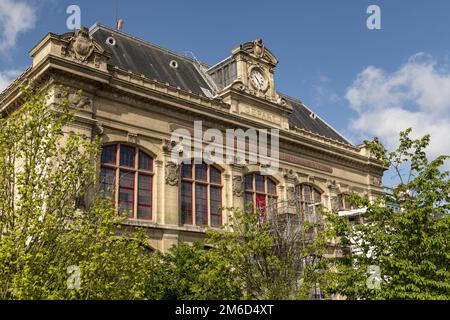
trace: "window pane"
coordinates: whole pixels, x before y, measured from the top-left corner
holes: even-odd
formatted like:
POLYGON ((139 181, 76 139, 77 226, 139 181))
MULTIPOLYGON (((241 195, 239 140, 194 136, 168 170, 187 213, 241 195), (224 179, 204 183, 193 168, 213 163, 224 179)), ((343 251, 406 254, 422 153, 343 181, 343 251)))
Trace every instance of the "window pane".
POLYGON ((131 172, 120 170, 119 175, 119 182, 121 187, 132 188, 133 188, 134 184, 134 174, 135 173, 131 172))
POLYGON ((184 178, 192 178, 192 165, 190 164, 182 164, 181 169, 181 176, 184 178))
POLYGON ((221 172, 216 168, 212 166, 210 166, 210 182, 213 183, 220 184, 221 182, 221 172))
POLYGON ((307 185, 304 185, 303 188, 303 195, 304 199, 303 200, 309 203, 313 202, 312 201, 311 192, 311 187, 307 185))
POLYGON ((135 148, 127 146, 121 145, 120 150, 120 165, 122 166, 133 167, 134 169, 135 165, 135 148))
POLYGON ((257 194, 256 197, 256 208, 260 209, 266 206, 266 196, 264 195, 257 194))
POLYGON ((119 212, 128 211, 130 216, 133 217, 134 191, 134 178, 135 174, 131 172, 126 172, 120 171, 119 182, 119 212))
POLYGON ((115 165, 116 163, 116 145, 111 145, 113 146, 104 146, 102 149, 101 160, 102 164, 110 164, 115 165))
POLYGON ((277 191, 276 193, 276 186, 275 182, 270 179, 267 179, 267 181, 268 193, 272 195, 276 195, 277 191))
POLYGON ((216 227, 221 226, 222 224, 221 209, 220 211, 221 203, 221 188, 217 187, 211 187, 210 190, 210 199, 211 221, 211 226, 216 227))
POLYGON ((253 190, 253 175, 246 175, 244 179, 244 186, 246 190, 253 190))
POLYGON ((151 207, 147 206, 145 206, 139 205, 138 208, 137 217, 138 219, 147 220, 151 220, 151 207))
POLYGON ((207 165, 205 164, 196 164, 195 167, 195 179, 201 181, 207 181, 207 165))
POLYGON ((152 169, 152 161, 151 157, 141 151, 139 151, 139 169, 151 171, 152 169))
POLYGON ((208 210, 207 205, 207 189, 206 185, 204 185, 196 184, 195 197, 195 209, 196 225, 207 225, 208 221, 207 220, 207 214, 208 210))
POLYGON ((181 187, 181 219, 182 224, 192 224, 192 183, 188 182, 182 182, 181 187))
POLYGON ((152 192, 152 177, 150 176, 139 174, 139 180, 138 187, 139 185, 138 198, 138 206, 137 219, 144 219, 151 220, 152 192))
POLYGON ((315 189, 314 190, 314 203, 320 203, 321 201, 321 195, 319 191, 315 189))
POLYGON ((251 207, 251 203, 252 205, 254 201, 253 198, 253 193, 246 192, 244 196, 244 202, 245 210, 249 210, 251 207))
POLYGON ((101 193, 103 197, 108 198, 113 198, 115 187, 115 169, 101 168, 100 179, 100 183, 101 193))
POLYGON ((265 192, 264 177, 265 176, 259 175, 255 175, 255 183, 256 191, 261 192, 265 192))

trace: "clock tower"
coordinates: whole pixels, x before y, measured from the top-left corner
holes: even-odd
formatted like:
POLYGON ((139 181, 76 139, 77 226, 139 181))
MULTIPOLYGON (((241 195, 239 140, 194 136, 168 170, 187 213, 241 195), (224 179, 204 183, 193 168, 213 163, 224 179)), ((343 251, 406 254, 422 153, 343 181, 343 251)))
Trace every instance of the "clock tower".
POLYGON ((233 50, 232 53, 236 61, 237 73, 237 80, 240 80, 247 89, 249 93, 255 94, 256 96, 270 100, 276 101, 276 93, 274 83, 274 71, 278 61, 274 55, 265 47, 261 39, 256 39, 256 40, 243 44, 233 50))
POLYGON ((247 116, 259 121, 279 127, 288 129, 288 116, 292 109, 284 98, 279 95, 275 89, 274 76, 275 68, 278 63, 277 59, 271 51, 265 47, 262 40, 259 38, 253 41, 247 42, 232 50, 232 55, 209 69, 208 73, 217 85, 218 93, 224 101, 231 105, 231 111, 238 113, 243 116, 247 116))

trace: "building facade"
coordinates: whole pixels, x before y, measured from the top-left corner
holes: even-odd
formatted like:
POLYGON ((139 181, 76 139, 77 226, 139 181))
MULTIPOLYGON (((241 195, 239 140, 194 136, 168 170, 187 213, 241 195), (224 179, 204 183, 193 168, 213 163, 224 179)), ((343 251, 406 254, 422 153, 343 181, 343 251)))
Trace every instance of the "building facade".
MULTIPOLYGON (((299 100, 280 93, 275 88, 274 76, 278 60, 260 39, 243 44, 232 50, 229 57, 212 66, 170 51, 101 24, 96 24, 90 28, 59 35, 49 33, 31 50, 32 64, 19 78, 0 95, 0 110, 4 112, 21 104, 18 83, 31 80, 48 89, 55 102, 59 96, 55 85, 67 86, 72 94, 70 102, 77 111, 76 121, 71 129, 91 137, 101 135, 103 143, 99 179, 102 190, 109 195, 120 210, 126 210, 130 217, 127 224, 147 227, 151 248, 164 251, 180 241, 190 242, 203 239, 206 227, 216 228, 226 223, 227 217, 219 208, 242 208, 251 202, 261 207, 271 203, 295 201, 307 212, 313 214, 319 204, 335 212, 346 210, 345 195, 355 192, 373 198, 383 193, 381 179, 384 169, 363 145, 353 145, 299 100), (251 162, 246 159, 236 159, 222 163, 179 164, 172 158, 180 143, 172 139, 175 131, 194 132, 195 123, 200 121, 203 130, 216 129, 225 134, 226 130, 277 129, 279 133, 278 168, 269 175, 264 173, 266 165, 261 161, 251 162), (82 90, 82 97, 74 95, 78 90, 82 90)), ((249 142, 247 156, 253 152, 249 142)), ((204 139, 198 143, 205 145, 210 141, 204 139)))

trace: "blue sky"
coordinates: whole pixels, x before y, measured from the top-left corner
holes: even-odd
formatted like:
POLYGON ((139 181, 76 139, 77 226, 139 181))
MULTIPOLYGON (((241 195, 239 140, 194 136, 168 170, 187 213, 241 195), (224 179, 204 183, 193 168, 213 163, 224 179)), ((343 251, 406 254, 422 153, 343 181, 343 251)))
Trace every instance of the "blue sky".
MULTIPOLYGON (((117 0, 119 17, 125 20, 124 31, 180 53, 191 50, 199 60, 213 64, 229 55, 231 49, 244 42, 260 37, 280 61, 276 71, 276 86, 279 91, 301 99, 318 114, 355 143, 360 143, 363 138, 377 135, 389 146, 394 146, 396 138, 395 133, 407 126, 413 126, 419 134, 430 132, 436 140, 430 150, 432 155, 450 152, 447 140, 450 133, 450 74, 448 70, 450 37, 450 0, 419 1, 344 0, 286 1, 235 1, 161 1, 117 0), (366 27, 367 7, 373 3, 381 8, 381 30, 370 30, 366 27)), ((113 26, 116 13, 115 0, 66 1, 46 0, 0 0, 0 88, 31 63, 28 50, 48 32, 66 33, 67 5, 74 4, 80 5, 83 25, 90 26, 97 21, 113 26)))

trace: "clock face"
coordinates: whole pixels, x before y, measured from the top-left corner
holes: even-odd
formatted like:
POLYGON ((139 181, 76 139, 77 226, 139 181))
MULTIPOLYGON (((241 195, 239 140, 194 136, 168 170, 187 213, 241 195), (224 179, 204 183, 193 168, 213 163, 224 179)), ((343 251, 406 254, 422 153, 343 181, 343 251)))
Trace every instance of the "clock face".
POLYGON ((253 69, 251 72, 250 77, 251 82, 254 87, 259 90, 264 90, 267 86, 267 82, 265 78, 261 72, 257 69, 253 69))

